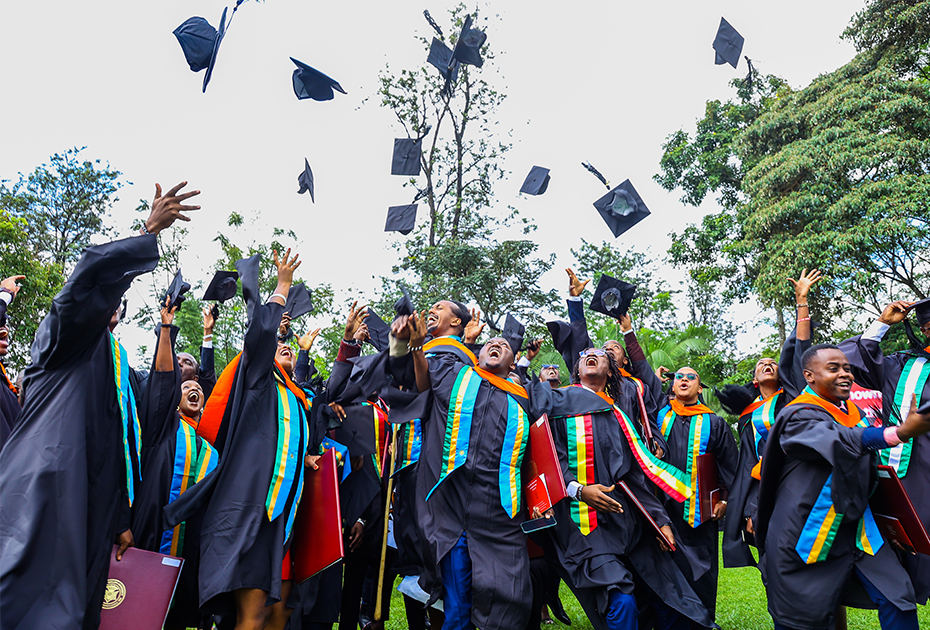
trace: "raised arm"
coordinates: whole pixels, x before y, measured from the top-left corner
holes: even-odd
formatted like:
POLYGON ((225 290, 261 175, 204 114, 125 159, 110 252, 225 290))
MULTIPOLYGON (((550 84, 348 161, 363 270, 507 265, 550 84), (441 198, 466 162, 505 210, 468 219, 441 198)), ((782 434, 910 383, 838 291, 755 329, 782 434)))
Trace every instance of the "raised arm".
POLYGON ((851 338, 838 345, 850 362, 856 382, 869 389, 879 390, 883 389, 885 369, 885 358, 879 344, 890 327, 903 321, 906 315, 906 310, 913 303, 902 301, 895 301, 885 307, 879 318, 870 324, 862 334, 851 338))
POLYGON ((151 372, 147 380, 146 394, 140 402, 140 411, 139 418, 142 429, 142 441, 144 449, 155 448, 177 430, 177 418, 176 411, 180 402, 181 373, 174 349, 178 328, 172 325, 177 307, 171 307, 169 298, 168 305, 160 310, 161 324, 157 331, 156 349, 151 372))
POLYGON ((216 320, 219 314, 219 308, 217 304, 203 308, 203 338, 200 353, 200 368, 198 380, 204 393, 204 398, 209 398, 216 383, 215 360, 213 341, 213 331, 216 320))
POLYGON ((418 391, 423 392, 431 388, 431 383, 428 363, 423 350, 423 346, 427 332, 426 328, 426 313, 421 314, 415 313, 407 320, 407 328, 409 332, 409 346, 411 350, 412 357, 416 379, 416 384, 418 391))
POLYGON ((801 393, 806 386, 801 361, 802 355, 812 344, 812 328, 808 298, 809 292, 812 285, 823 277, 818 270, 814 269, 809 272, 805 268, 798 279, 787 278, 794 286, 797 312, 795 328, 786 340, 783 346, 779 361, 779 379, 781 386, 785 391, 788 399, 792 399, 801 393))

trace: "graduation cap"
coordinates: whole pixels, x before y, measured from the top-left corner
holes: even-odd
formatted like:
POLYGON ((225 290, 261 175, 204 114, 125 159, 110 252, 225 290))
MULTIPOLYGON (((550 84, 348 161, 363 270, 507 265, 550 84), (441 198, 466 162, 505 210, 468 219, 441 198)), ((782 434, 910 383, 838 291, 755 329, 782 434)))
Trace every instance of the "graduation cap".
POLYGON ((720 65, 728 62, 735 69, 737 67, 744 43, 744 38, 722 17, 713 43, 713 47, 715 51, 715 64, 720 65))
POLYGON ((501 336, 509 343, 515 356, 522 350, 525 331, 525 326, 514 317, 508 313, 506 317, 505 322, 501 336))
POLYGON ((465 18, 460 35, 458 39, 452 57, 462 63, 482 67, 483 60, 479 51, 486 41, 487 37, 486 33, 480 30, 471 28, 472 20, 471 14, 465 18))
POLYGON ((423 13, 425 18, 430 25, 436 32, 441 39, 443 36, 442 30, 432 17, 428 10, 424 10, 423 13))
POLYGON ((589 306, 591 310, 616 318, 626 314, 636 292, 636 286, 609 276, 603 273, 594 292, 592 300, 589 306))
POLYGON ((542 195, 547 189, 550 178, 549 173, 549 169, 538 166, 533 166, 525 180, 520 190, 521 193, 526 193, 532 195, 542 195))
POLYGON ((203 301, 216 301, 223 302, 235 296, 237 288, 238 273, 234 271, 221 270, 216 272, 204 294, 203 301))
POLYGON ((205 73, 202 89, 202 92, 205 93, 208 84, 211 78, 220 45, 226 33, 226 20, 227 8, 224 7, 219 29, 216 36, 210 60, 205 73))
POLYGON ((310 291, 305 287, 304 282, 291 286, 285 304, 284 311, 288 313, 291 319, 295 319, 313 311, 313 305, 310 291))
POLYGON ((191 285, 184 280, 179 269, 176 273, 161 303, 162 308, 166 307, 167 300, 170 296, 170 303, 171 307, 176 307, 180 308, 185 299, 184 294, 191 289, 191 285))
POLYGON ((648 216, 650 212, 628 178, 594 203, 594 205, 614 235, 618 237, 648 216))
POLYGON ((293 71, 292 81, 295 94, 299 100, 308 99, 319 101, 333 100, 334 96, 334 89, 346 95, 346 92, 337 81, 310 66, 291 57, 291 61, 298 67, 293 71))
POLYGON ((191 17, 173 31, 180 45, 191 70, 197 72, 206 69, 202 89, 205 92, 213 71, 220 44, 226 32, 226 22, 227 8, 223 9, 219 30, 212 27, 207 20, 201 17, 191 17))
POLYGON ((441 41, 433 37, 427 61, 439 70, 442 77, 446 79, 447 83, 454 83, 457 79, 460 62, 453 57, 453 51, 441 41))
POLYGON ((260 255, 256 254, 250 257, 238 260, 235 264, 236 269, 237 269, 242 287, 242 295, 246 303, 248 320, 251 321, 255 306, 259 303, 260 298, 259 287, 259 271, 260 255))
POLYGON ((313 174, 308 161, 305 157, 305 167, 301 174, 298 177, 298 181, 300 188, 297 193, 302 194, 306 192, 310 192, 311 199, 315 204, 314 191, 314 183, 313 174))
POLYGON ((922 300, 916 302, 907 309, 909 311, 913 310, 914 312, 919 326, 922 326, 930 320, 930 298, 922 300))
POLYGON ((368 315, 364 321, 368 328, 369 336, 368 342, 372 344, 379 353, 388 347, 390 328, 376 312, 369 307, 367 311, 368 315))
POLYGON ((396 231, 404 235, 408 235, 415 227, 417 208, 417 203, 406 205, 389 207, 385 227, 385 232, 396 231))
POLYGON ((411 297, 406 287, 402 284, 399 284, 402 294, 402 296, 394 303, 394 310, 397 316, 408 315, 412 315, 415 311, 411 297))
POLYGON ((422 137, 414 139, 412 138, 405 138, 395 139, 393 153, 391 171, 391 175, 417 176, 420 174, 421 166, 422 137))

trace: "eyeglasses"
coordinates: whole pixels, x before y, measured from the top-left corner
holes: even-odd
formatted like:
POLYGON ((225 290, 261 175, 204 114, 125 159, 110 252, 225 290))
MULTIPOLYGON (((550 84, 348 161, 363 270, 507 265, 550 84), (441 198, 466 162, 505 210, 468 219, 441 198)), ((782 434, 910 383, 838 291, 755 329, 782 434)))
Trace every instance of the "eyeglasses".
POLYGON ((606 356, 606 350, 594 348, 590 348, 579 352, 579 357, 583 358, 587 355, 606 356))
POLYGON ((552 364, 544 364, 543 366, 542 364, 542 369, 553 369, 558 370, 560 369, 558 365, 552 364))
POLYGON ((675 380, 681 380, 687 378, 687 380, 692 381, 697 380, 698 375, 693 373, 681 373, 679 372, 674 374, 675 380))

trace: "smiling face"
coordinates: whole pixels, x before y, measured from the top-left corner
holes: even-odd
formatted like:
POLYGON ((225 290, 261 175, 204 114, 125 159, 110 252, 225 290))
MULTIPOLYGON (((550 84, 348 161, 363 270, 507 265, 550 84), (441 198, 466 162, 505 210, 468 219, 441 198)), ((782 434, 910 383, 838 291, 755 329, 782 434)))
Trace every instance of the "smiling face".
POLYGON ((275 358, 285 372, 292 378, 293 378, 296 361, 296 355, 290 346, 285 343, 278 343, 275 358))
POLYGON ((702 390, 699 377, 696 371, 689 367, 682 367, 675 373, 673 389, 676 399, 685 405, 691 405, 698 401, 698 398, 702 390))
POLYGON ((9 329, 5 326, 0 326, 0 357, 1 357, 7 354, 9 346, 10 335, 9 334, 9 329))
POLYGON ((191 380, 198 380, 199 365, 196 360, 190 353, 177 353, 177 359, 181 374, 182 383, 191 380))
POLYGON ((540 371, 539 379, 543 382, 547 382, 556 387, 558 387, 561 381, 560 376, 560 368, 556 365, 544 365, 540 371))
POLYGON ((578 367, 578 375, 582 378, 604 378, 609 374, 610 368, 610 364, 606 350, 594 348, 589 348, 583 352, 579 360, 578 367))
POLYGON ((436 303, 429 309, 427 317, 427 330, 428 334, 434 337, 446 336, 454 334, 461 334, 462 330, 462 321, 455 312, 455 305, 450 301, 444 300, 436 303))
POLYGON ((513 368, 514 362, 514 355, 508 342, 502 338, 497 337, 490 340, 481 348, 478 358, 478 362, 480 367, 502 377, 506 378, 513 368))
POLYGON ((844 353, 837 349, 826 348, 818 351, 810 361, 804 371, 805 380, 819 396, 837 402, 848 400, 854 380, 849 362, 844 353))
POLYGON ((776 384, 778 381, 778 363, 774 359, 768 358, 762 358, 757 363, 754 371, 753 380, 756 385, 771 384, 776 384))
POLYGON ((189 380, 182 383, 181 388, 181 399, 179 409, 182 414, 193 419, 197 419, 202 411, 205 400, 203 390, 197 381, 189 380))
POLYGON ((604 350, 610 353, 615 362, 619 366, 625 366, 627 362, 625 350, 616 340, 609 340, 602 345, 604 350))

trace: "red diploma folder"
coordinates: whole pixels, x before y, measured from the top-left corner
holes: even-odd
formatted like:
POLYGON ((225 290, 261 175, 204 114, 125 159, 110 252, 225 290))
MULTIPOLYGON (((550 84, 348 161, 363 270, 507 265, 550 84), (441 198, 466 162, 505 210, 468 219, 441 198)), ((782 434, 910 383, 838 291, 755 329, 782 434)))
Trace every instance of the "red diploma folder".
POLYGON ((871 498, 870 505, 876 521, 886 539, 897 542, 906 550, 930 555, 930 538, 897 474, 891 466, 878 465, 879 486, 871 498))
POLYGON ((715 455, 711 453, 705 453, 696 457, 696 461, 699 491, 700 496, 701 524, 712 520, 714 506, 719 500, 720 489, 718 479, 718 469, 715 455))
MULTIPOLYGON (((528 456, 529 473, 528 478, 531 484, 533 479, 540 477, 544 479, 549 498, 552 505, 556 504, 567 496, 566 486, 550 428, 547 415, 544 414, 529 427, 529 451, 528 456)), ((524 487, 524 492, 529 492, 527 483, 524 487)))
POLYGON ((183 559, 134 548, 126 549, 120 562, 116 561, 117 545, 112 550, 107 584, 102 607, 100 630, 123 630, 131 627, 135 630, 161 630, 167 616, 183 564, 183 559))
POLYGON ((667 545, 674 552, 676 549, 675 545, 667 538, 665 534, 660 528, 657 523, 644 507, 637 497, 634 495, 629 487, 625 482, 621 480, 616 483, 626 493, 637 509, 640 514, 653 531, 655 535, 667 545))
POLYGON ((525 490, 527 502, 527 508, 531 516, 537 508, 540 513, 544 513, 552 507, 552 502, 549 495, 544 474, 540 474, 529 481, 525 486, 525 490))
POLYGON ((317 462, 319 469, 306 471, 304 488, 293 531, 292 556, 296 581, 301 583, 341 560, 344 556, 341 508, 340 504, 338 470, 335 449, 328 449, 317 462))

